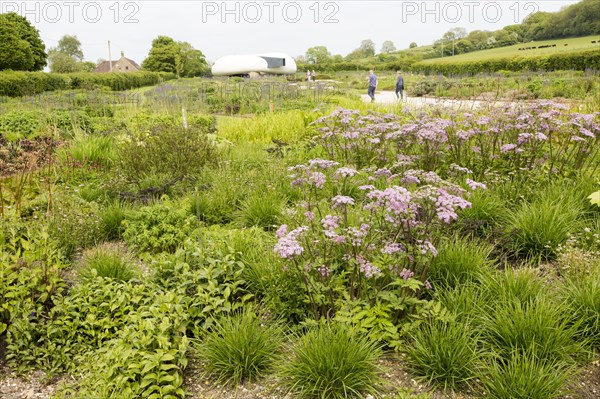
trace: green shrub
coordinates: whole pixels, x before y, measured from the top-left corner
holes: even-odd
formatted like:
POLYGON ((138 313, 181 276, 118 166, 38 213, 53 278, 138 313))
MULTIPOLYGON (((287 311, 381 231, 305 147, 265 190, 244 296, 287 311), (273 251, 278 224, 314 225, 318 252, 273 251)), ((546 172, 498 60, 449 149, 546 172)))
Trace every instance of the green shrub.
POLYGON ((473 318, 478 315, 478 311, 486 304, 487 298, 482 291, 481 287, 471 283, 467 283, 454 288, 436 289, 434 298, 438 301, 449 311, 455 316, 458 321, 462 321, 473 318))
POLYGON ((378 375, 378 367, 377 362, 381 354, 380 347, 367 337, 359 335, 349 328, 341 324, 319 326, 300 338, 292 350, 291 358, 287 359, 281 367, 283 382, 290 390, 302 397, 316 397, 324 399, 335 398, 333 399, 358 397, 370 393, 375 393, 381 381, 378 375))
POLYGON ((438 255, 432 260, 429 271, 428 278, 433 283, 438 283, 448 287, 455 287, 466 282, 473 281, 478 281, 486 274, 492 270, 493 264, 489 258, 491 250, 490 246, 468 237, 463 238, 459 237, 455 237, 444 241, 438 249, 438 255))
POLYGON ((476 366, 480 356, 477 348, 478 344, 478 339, 473 330, 473 326, 467 323, 449 322, 451 323, 437 322, 430 324, 424 324, 412 334, 411 341, 407 346, 407 350, 411 367, 417 375, 425 379, 430 383, 435 383, 447 388, 455 389, 462 384, 475 377, 476 366))
POLYGON ((96 203, 89 203, 80 198, 71 196, 67 194, 60 194, 54 201, 54 205, 51 209, 48 218, 50 236, 57 242, 63 254, 67 258, 71 258, 75 255, 77 250, 88 248, 95 245, 102 240, 101 222, 98 207, 96 203))
POLYGON ((179 126, 167 125, 157 125, 149 132, 131 134, 123 137, 118 150, 117 170, 126 182, 134 184, 141 188, 144 182, 151 178, 159 185, 168 186, 187 179, 193 179, 199 175, 204 165, 216 161, 217 157, 217 152, 214 144, 206 132, 198 128, 191 128, 185 129, 179 126))
POLYGON ((159 252, 174 252, 183 242, 197 225, 195 218, 189 215, 185 206, 170 201, 167 197, 163 197, 162 201, 156 204, 142 207, 135 211, 130 212, 122 223, 124 228, 123 235, 124 240, 129 244, 136 246, 140 251, 159 252))
POLYGON ((59 90, 64 90, 102 86, 108 87, 113 90, 127 90, 138 87, 154 85, 163 80, 175 79, 175 75, 170 73, 140 72, 118 73, 117 72, 100 74, 92 72, 83 72, 67 74, 59 74, 40 72, 19 72, 5 71, 0 74, 0 96, 17 97, 37 94, 48 91, 59 90))
POLYGON ((240 314, 222 319, 213 328, 204 338, 200 345, 198 353, 208 372, 216 377, 220 382, 232 385, 238 385, 243 382, 254 380, 272 367, 278 355, 282 341, 280 327, 274 324, 269 324, 250 311, 246 311, 240 314))

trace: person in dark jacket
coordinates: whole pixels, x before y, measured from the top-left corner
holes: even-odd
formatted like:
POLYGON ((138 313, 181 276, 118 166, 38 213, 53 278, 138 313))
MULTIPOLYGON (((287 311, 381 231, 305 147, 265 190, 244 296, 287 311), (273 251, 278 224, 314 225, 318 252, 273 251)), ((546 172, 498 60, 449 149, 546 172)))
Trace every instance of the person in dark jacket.
POLYGON ((395 90, 396 95, 399 100, 403 99, 404 84, 404 80, 399 70, 397 73, 396 89, 395 90))

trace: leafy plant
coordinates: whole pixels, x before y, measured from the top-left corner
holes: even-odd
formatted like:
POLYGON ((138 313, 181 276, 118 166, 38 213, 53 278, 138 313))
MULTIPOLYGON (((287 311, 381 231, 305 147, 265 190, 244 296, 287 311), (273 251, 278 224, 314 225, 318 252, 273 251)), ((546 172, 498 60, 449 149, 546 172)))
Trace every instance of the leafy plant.
POLYGON ((379 376, 377 361, 381 354, 377 344, 341 324, 337 323, 330 325, 326 325, 313 329, 299 339, 292 349, 291 357, 284 362, 281 367, 281 374, 285 385, 292 391, 303 397, 316 397, 326 399, 349 398, 375 392, 381 381, 379 376))
POLYGON ((136 211, 132 211, 122 223, 124 228, 123 235, 124 240, 130 244, 135 246, 142 251, 161 252, 161 251, 174 252, 178 246, 182 244, 197 224, 195 218, 187 213, 186 207, 170 201, 168 197, 163 197, 162 201, 156 204, 143 207, 136 211))

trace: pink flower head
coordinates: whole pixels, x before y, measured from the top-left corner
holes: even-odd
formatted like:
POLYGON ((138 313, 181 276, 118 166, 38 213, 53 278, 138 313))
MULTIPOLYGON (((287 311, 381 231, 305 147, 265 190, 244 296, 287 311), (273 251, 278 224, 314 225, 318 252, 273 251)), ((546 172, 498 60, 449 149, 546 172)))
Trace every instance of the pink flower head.
POLYGON ((508 143, 510 144, 505 144, 500 147, 500 152, 505 153, 510 152, 508 151, 513 151, 516 147, 516 145, 514 144, 512 144, 508 143))
POLYGON ((323 188, 324 185, 326 181, 326 177, 323 173, 319 172, 313 172, 308 176, 308 181, 318 188, 323 188))
POLYGON ((358 172, 354 169, 346 167, 342 167, 338 169, 337 169, 335 173, 336 176, 343 177, 351 177, 357 174, 358 172))
POLYGON ((335 208, 344 205, 354 205, 355 203, 354 199, 350 197, 346 196, 339 195, 332 198, 332 207, 335 208))
POLYGON ((487 189, 487 187, 484 183, 480 183, 472 180, 470 179, 466 179, 466 183, 473 191, 478 188, 485 189, 483 190, 487 189))

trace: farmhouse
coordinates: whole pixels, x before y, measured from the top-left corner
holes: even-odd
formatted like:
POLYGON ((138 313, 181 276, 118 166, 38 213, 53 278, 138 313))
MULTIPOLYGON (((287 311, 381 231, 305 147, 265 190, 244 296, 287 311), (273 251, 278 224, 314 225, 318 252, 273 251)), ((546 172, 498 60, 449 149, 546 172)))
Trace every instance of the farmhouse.
POLYGON ((135 72, 141 69, 140 65, 134 61, 124 56, 124 52, 122 50, 121 54, 121 58, 117 60, 111 61, 103 61, 98 64, 94 72, 104 73, 113 72, 135 72), (112 71, 111 68, 111 63, 112 61, 112 71))

